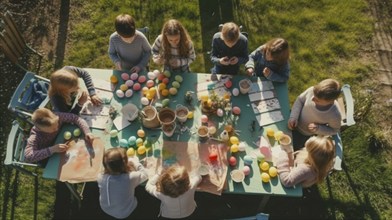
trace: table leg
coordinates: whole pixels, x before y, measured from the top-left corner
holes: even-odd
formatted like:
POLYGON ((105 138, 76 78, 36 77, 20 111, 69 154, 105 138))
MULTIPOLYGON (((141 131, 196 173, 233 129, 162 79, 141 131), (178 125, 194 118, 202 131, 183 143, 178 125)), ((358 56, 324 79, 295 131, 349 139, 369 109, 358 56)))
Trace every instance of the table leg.
POLYGON ((258 212, 263 212, 265 208, 265 207, 268 202, 270 198, 270 195, 263 195, 263 197, 258 207, 257 212, 260 213, 258 212))
POLYGON ((78 193, 74 186, 72 186, 74 185, 68 182, 65 182, 66 187, 67 186, 71 193, 77 201, 78 202, 78 206, 80 207, 82 198, 81 197, 78 193))

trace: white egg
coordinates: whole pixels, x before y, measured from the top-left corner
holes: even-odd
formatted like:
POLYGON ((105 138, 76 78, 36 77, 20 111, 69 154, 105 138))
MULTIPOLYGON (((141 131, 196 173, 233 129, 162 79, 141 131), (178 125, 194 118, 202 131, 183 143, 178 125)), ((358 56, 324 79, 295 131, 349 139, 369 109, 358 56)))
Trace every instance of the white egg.
POLYGON ((241 151, 245 151, 247 144, 244 142, 240 142, 238 146, 238 150, 241 151))
POLYGON ((150 80, 154 80, 156 77, 155 73, 153 72, 148 72, 147 75, 150 80))
POLYGON ((218 108, 217 111, 217 116, 222 117, 224 113, 224 111, 220 108, 218 108))
POLYGON ((148 105, 149 103, 149 102, 148 98, 144 97, 142 97, 141 100, 141 104, 144 105, 148 105))
POLYGON ((123 98, 124 96, 124 92, 122 90, 118 90, 117 89, 116 94, 119 98, 123 98))
POLYGON ((125 83, 129 88, 133 86, 134 82, 135 81, 129 80, 128 79, 125 83))
POLYGON ((239 94, 239 89, 238 88, 234 88, 232 91, 232 93, 234 96, 238 96, 239 94))
POLYGON ((155 70, 153 72, 155 75, 156 78, 159 74, 161 72, 159 70, 155 70))
POLYGON ((125 93, 126 98, 127 97, 131 97, 133 95, 133 91, 130 89, 128 89, 125 93))

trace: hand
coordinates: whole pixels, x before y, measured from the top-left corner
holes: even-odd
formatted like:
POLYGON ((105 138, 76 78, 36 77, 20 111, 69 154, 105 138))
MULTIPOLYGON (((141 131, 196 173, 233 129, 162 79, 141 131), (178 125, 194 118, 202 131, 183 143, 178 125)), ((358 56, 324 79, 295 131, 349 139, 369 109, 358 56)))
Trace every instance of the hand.
POLYGON ((288 127, 291 131, 292 130, 297 127, 297 125, 298 121, 296 119, 292 118, 290 118, 288 122, 288 127))
POLYGON ((235 56, 231 58, 230 59, 229 61, 230 65, 234 65, 238 63, 238 58, 235 56))
POLYGON ((179 67, 180 65, 180 60, 179 59, 175 59, 173 58, 169 60, 169 62, 170 66, 175 67, 179 67))
POLYGON ((220 64, 225 65, 229 65, 230 63, 229 59, 227 56, 225 57, 220 58, 220 64))
POLYGON ((64 144, 59 144, 52 146, 50 150, 51 152, 55 153, 59 153, 64 152, 68 149, 68 145, 64 144))
POLYGON ((88 93, 86 91, 82 91, 82 93, 78 100, 78 104, 81 106, 85 104, 83 103, 86 103, 88 99, 88 93))
POLYGON ((115 65, 116 70, 122 70, 121 63, 120 62, 116 62, 115 65))
POLYGON ((318 125, 314 123, 310 123, 308 126, 308 130, 313 133, 315 133, 318 129, 319 125, 318 125))
POLYGON ((250 68, 246 69, 246 72, 248 76, 252 76, 254 72, 254 69, 253 68, 250 68))
POLYGON ((153 59, 154 63, 161 65, 163 65, 165 63, 165 59, 160 55, 153 55, 153 59))
POLYGON ((266 77, 267 77, 271 74, 271 70, 269 68, 265 67, 263 71, 263 75, 266 77))
POLYGON ((93 95, 89 98, 91 98, 91 102, 95 105, 101 105, 103 103, 101 99, 96 95, 93 95))
POLYGON ((95 137, 94 136, 92 133, 88 133, 86 134, 85 135, 85 139, 91 146, 92 144, 92 143, 95 137))
POLYGON ((133 66, 135 67, 131 68, 131 72, 134 73, 139 73, 141 69, 139 66, 133 66))

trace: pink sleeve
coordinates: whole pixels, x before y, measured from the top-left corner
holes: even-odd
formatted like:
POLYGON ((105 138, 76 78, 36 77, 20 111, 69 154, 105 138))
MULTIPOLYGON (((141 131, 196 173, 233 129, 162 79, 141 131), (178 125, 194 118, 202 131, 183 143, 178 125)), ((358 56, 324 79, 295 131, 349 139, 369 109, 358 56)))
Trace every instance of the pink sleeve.
POLYGON ((279 177, 280 180, 283 185, 287 187, 292 187, 296 185, 296 184, 300 184, 306 181, 306 182, 310 180, 314 179, 314 175, 310 167, 305 164, 301 164, 297 166, 290 169, 289 164, 289 159, 287 153, 283 152, 279 153, 279 158, 277 162, 277 166, 279 177))
POLYGON ((33 128, 27 141, 27 143, 24 154, 26 163, 27 162, 37 162, 44 159, 48 158, 52 154, 49 148, 51 146, 39 146, 40 140, 39 142, 40 137, 37 134, 34 128, 33 128))

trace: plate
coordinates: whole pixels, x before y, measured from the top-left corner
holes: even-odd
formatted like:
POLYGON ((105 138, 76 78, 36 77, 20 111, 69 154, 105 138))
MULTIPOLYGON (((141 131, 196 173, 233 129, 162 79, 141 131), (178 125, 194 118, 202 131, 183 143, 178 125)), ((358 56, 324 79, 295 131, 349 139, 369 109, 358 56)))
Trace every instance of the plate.
POLYGON ((208 164, 204 164, 203 162, 199 168, 199 174, 203 176, 210 174, 209 173, 209 168, 208 164))
POLYGON ((131 103, 124 105, 123 108, 121 110, 122 113, 125 118, 129 121, 131 121, 135 120, 138 116, 138 111, 139 111, 136 105, 135 105, 131 103))
POLYGON ((245 177, 245 175, 243 171, 241 170, 236 169, 232 171, 231 172, 230 174, 233 181, 239 183, 243 181, 245 177))

